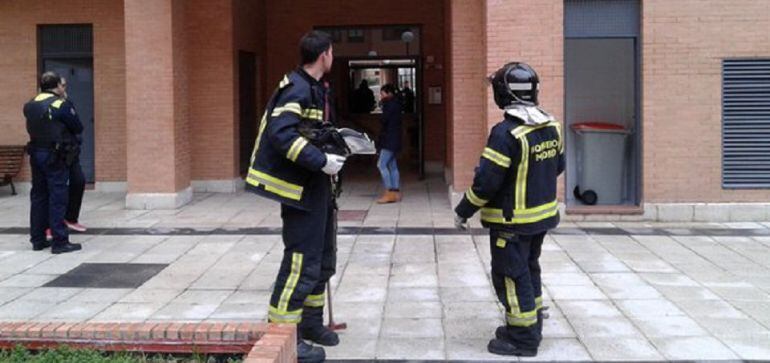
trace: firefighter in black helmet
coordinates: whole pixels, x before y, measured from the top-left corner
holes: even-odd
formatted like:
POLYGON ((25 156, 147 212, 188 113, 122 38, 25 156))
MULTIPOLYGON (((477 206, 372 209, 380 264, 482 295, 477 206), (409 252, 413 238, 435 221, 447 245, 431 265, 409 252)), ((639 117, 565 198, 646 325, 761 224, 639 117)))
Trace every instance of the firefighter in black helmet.
POLYGON ((539 79, 534 70, 525 63, 512 62, 505 65, 488 78, 493 88, 495 103, 504 111, 504 119, 493 127, 476 172, 473 184, 456 207, 455 225, 461 229, 467 229, 467 220, 480 209, 482 226, 489 228, 492 259, 492 280, 497 297, 506 308, 506 324, 497 328, 494 339, 489 342, 488 349, 491 353, 504 355, 535 356, 542 337, 542 291, 539 258, 546 231, 555 227, 559 221, 556 179, 563 171, 565 165, 560 123, 538 106, 539 79))
POLYGON ((285 248, 282 262, 278 272, 268 311, 269 322, 298 324, 297 352, 299 362, 320 362, 326 358, 323 348, 306 344, 303 339, 329 346, 337 345, 339 341, 337 334, 322 324, 326 284, 335 271, 336 264, 334 240, 333 199, 329 175, 337 175, 344 163, 346 157, 322 151, 304 131, 316 128, 329 118, 325 115, 326 89, 320 78, 331 69, 333 58, 331 38, 323 32, 311 31, 300 39, 300 66, 283 77, 267 106, 265 114, 259 124, 258 133, 246 182, 248 190, 281 203, 282 235, 285 248))

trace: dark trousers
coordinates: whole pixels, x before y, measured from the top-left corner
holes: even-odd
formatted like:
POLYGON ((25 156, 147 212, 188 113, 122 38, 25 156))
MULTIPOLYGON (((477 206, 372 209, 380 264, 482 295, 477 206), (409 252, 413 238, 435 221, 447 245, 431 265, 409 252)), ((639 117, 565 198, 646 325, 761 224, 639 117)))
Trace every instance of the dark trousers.
POLYGON ((30 215, 30 241, 34 244, 45 244, 45 228, 51 227, 54 245, 59 245, 68 242, 68 230, 64 223, 64 217, 68 202, 68 187, 69 171, 62 160, 56 160, 56 156, 51 150, 43 149, 30 149, 30 160, 32 175, 32 189, 30 195, 31 202, 30 215))
POLYGON ((66 213, 65 214, 65 219, 70 222, 76 223, 78 222, 85 188, 85 177, 78 158, 77 158, 69 168, 69 195, 66 213))
POLYGON ((538 347, 542 334, 542 321, 539 317, 539 311, 542 307, 542 294, 541 271, 539 261, 545 232, 534 235, 518 235, 513 233, 492 229, 490 233, 492 264, 492 281, 498 299, 506 307, 506 321, 509 334, 517 347, 526 349, 538 347))
POLYGON ((303 308, 323 308, 325 299, 325 288, 328 281, 335 273, 336 265, 336 238, 335 221, 336 217, 328 175, 317 175, 304 192, 311 200, 311 209, 307 211, 284 205, 280 206, 283 223, 282 235, 285 248, 282 262, 276 279, 268 313, 269 322, 298 323, 303 319, 303 308))

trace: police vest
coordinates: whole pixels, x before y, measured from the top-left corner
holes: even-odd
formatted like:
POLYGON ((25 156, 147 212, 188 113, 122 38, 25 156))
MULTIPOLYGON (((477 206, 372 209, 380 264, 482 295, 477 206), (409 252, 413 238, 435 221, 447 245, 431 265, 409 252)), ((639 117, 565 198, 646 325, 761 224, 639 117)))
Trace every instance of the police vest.
POLYGON ((53 109, 59 109, 65 100, 52 93, 44 92, 39 94, 24 105, 23 113, 26 119, 26 125, 27 131, 30 137, 30 145, 34 147, 43 148, 54 148, 56 144, 60 144, 70 139, 67 137, 66 126, 62 123, 54 119, 53 113, 53 109))

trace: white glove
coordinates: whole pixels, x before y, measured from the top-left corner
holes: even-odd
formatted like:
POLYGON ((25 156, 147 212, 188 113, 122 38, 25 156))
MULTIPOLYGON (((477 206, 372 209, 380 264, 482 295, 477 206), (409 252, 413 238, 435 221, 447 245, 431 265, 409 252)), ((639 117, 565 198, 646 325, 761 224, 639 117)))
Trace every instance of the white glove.
POLYGON ((467 230, 469 226, 468 225, 467 219, 455 214, 454 219, 454 223, 456 228, 463 231, 467 230))
POLYGON ((343 166, 346 159, 344 156, 334 154, 326 153, 326 162, 322 169, 323 172, 329 175, 336 175, 340 170, 343 166))

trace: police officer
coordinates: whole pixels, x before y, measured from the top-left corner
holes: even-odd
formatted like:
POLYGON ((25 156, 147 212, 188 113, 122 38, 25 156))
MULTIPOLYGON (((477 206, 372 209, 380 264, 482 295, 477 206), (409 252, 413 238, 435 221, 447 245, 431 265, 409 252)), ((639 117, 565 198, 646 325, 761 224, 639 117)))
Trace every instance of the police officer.
POLYGON ((32 176, 30 223, 31 242, 34 250, 41 250, 49 246, 54 254, 76 251, 81 249, 81 245, 69 242, 67 228, 63 222, 68 200, 69 165, 72 164, 77 143, 75 135, 82 132, 83 127, 72 104, 63 97, 66 91, 66 82, 56 72, 46 72, 41 75, 40 82, 41 93, 25 104, 23 110, 27 124, 27 129, 30 139, 28 146, 32 176), (45 238, 45 228, 50 226, 53 236, 52 246, 45 238))
POLYGON ((455 225, 461 229, 467 229, 467 219, 480 209, 482 225, 490 230, 492 281, 497 297, 506 309, 506 325, 497 328, 494 339, 489 342, 488 349, 491 353, 503 355, 535 356, 542 337, 542 291, 539 258, 545 233, 558 225, 559 217, 555 182, 564 169, 563 145, 559 122, 538 107, 539 78, 532 68, 524 63, 511 62, 503 66, 489 78, 493 88, 495 102, 504 112, 504 118, 492 128, 487 144, 483 151, 473 184, 456 207, 455 225))
POLYGON ((302 338, 330 347, 339 343, 338 334, 322 325, 326 283, 335 272, 334 219, 330 177, 339 173, 345 160, 342 156, 326 153, 316 146, 307 132, 323 122, 326 90, 320 78, 331 69, 333 58, 331 38, 323 32, 313 31, 304 35, 300 42, 300 67, 284 76, 268 104, 260 123, 246 182, 248 191, 281 202, 282 234, 285 247, 283 259, 276 280, 268 311, 268 321, 279 323, 298 323, 299 338, 297 348, 299 362, 320 362, 326 358, 323 348, 306 344, 302 338))

